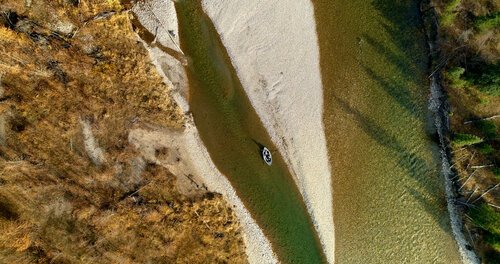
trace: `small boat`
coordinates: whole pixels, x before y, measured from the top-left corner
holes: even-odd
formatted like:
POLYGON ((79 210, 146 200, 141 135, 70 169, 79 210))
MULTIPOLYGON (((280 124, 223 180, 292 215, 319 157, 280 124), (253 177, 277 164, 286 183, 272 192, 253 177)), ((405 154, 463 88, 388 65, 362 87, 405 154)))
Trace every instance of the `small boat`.
POLYGON ((272 156, 270 151, 265 147, 263 147, 262 152, 262 157, 266 164, 270 166, 272 165, 272 156))

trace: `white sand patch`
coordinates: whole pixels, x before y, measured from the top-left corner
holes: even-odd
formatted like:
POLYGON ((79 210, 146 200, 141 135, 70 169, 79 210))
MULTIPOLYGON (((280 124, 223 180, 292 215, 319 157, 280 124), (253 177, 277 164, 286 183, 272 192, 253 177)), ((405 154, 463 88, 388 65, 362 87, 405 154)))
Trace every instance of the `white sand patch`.
POLYGON ((203 0, 203 8, 214 24, 225 46, 245 90, 250 100, 292 172, 310 213, 329 262, 334 263, 334 233, 331 182, 331 176, 322 119, 323 107, 323 98, 319 59, 319 50, 312 3, 308 0, 283 1, 263 0, 203 0))
POLYGON ((166 0, 156 0, 152 1, 139 2, 131 9, 135 14, 144 28, 156 35, 156 40, 151 47, 139 38, 148 49, 151 58, 154 58, 153 62, 158 70, 159 73, 167 85, 173 89, 173 93, 174 99, 184 112, 190 111, 187 99, 188 93, 188 86, 187 77, 183 65, 184 61, 180 61, 168 54, 162 51, 158 45, 169 48, 182 54, 179 44, 177 16, 175 9, 174 2, 166 0))
POLYGON ((84 146, 87 153, 87 154, 92 161, 95 165, 100 165, 104 163, 106 161, 105 158, 103 150, 99 147, 97 142, 92 132, 91 127, 88 121, 80 119, 80 123, 82 127, 82 131, 84 138, 84 146))
MULTIPOLYGON (((250 263, 278 263, 277 258, 272 250, 270 241, 265 236, 239 198, 228 180, 216 168, 200 138, 191 116, 188 115, 186 127, 183 132, 167 131, 154 132, 143 130, 133 130, 129 135, 129 141, 138 147, 142 146, 143 154, 146 159, 153 160, 166 167, 175 175, 191 175, 190 178, 198 185, 204 186, 211 191, 221 193, 232 206, 241 224, 248 259, 250 263), (147 149, 147 144, 157 144, 168 148, 176 158, 169 156, 164 160, 160 160, 155 157, 152 149, 147 149), (146 142, 149 140, 157 140, 157 142, 146 142)), ((173 97, 183 111, 187 112, 189 108, 186 97, 187 78, 182 63, 158 48, 149 46, 143 42, 144 45, 148 50, 152 60, 164 82, 171 88, 173 97)), ((177 37, 177 17, 171 0, 154 0, 149 2, 149 6, 138 11, 137 6, 133 9, 141 23, 153 33, 158 26, 174 29, 177 37), (167 22, 176 24, 174 25, 151 18, 159 17, 169 20, 175 17, 175 21, 167 22), (159 16, 151 14, 153 9, 155 14, 163 14, 159 16), (166 13, 165 8, 169 9, 166 13)), ((162 45, 172 48, 174 43, 168 44, 169 36, 165 36, 165 32, 158 31, 157 41, 162 45)), ((185 191, 194 191, 193 186, 186 183, 185 179, 181 179, 185 191)))
POLYGON ((157 69, 159 74, 163 79, 167 86, 171 88, 172 94, 174 100, 185 113, 189 111, 188 94, 188 85, 187 76, 182 63, 170 55, 162 51, 160 48, 148 46, 145 42, 141 40, 148 50, 150 57, 153 58, 153 63, 157 69))
POLYGON ((183 131, 179 131, 166 129, 160 130, 132 129, 129 134, 128 138, 129 142, 141 152, 141 156, 147 161, 167 168, 171 173, 177 177, 176 187, 178 191, 188 196, 206 192, 206 187, 201 177, 194 169, 193 161, 190 156, 185 153, 185 136, 183 131), (158 151, 162 151, 163 155, 157 155, 158 151))
POLYGON ((60 32, 67 35, 72 33, 74 31, 75 27, 76 26, 71 23, 66 21, 62 21, 58 20, 54 27, 56 31, 60 32))
POLYGON ((265 236, 240 199, 237 195, 234 189, 224 175, 221 174, 215 166, 209 155, 209 154, 202 141, 194 124, 189 124, 186 129, 185 134, 185 152, 192 157, 194 167, 202 176, 208 189, 221 193, 233 206, 233 208, 239 220, 243 230, 243 236, 245 243, 249 263, 278 263, 277 258, 272 250, 270 241, 265 236))
POLYGON ((213 163, 207 151, 200 138, 196 128, 190 120, 183 131, 166 130, 156 131, 141 129, 135 129, 130 132, 129 137, 129 141, 140 150, 143 156, 148 160, 154 162, 167 168, 177 177, 180 191, 193 194, 207 189, 216 192, 221 193, 231 205, 239 220, 243 230, 243 237, 245 242, 248 259, 250 263, 277 263, 276 257, 272 251, 270 243, 242 203, 230 183, 218 170, 213 163), (155 154, 155 150, 159 147, 166 147, 170 153, 165 160, 158 160, 155 154))
POLYGON ((152 33, 156 35, 156 40, 164 46, 172 49, 178 52, 183 53, 179 46, 178 28, 177 15, 175 9, 174 2, 166 0, 154 0, 152 1, 137 1, 132 10, 140 19, 141 24, 152 33))

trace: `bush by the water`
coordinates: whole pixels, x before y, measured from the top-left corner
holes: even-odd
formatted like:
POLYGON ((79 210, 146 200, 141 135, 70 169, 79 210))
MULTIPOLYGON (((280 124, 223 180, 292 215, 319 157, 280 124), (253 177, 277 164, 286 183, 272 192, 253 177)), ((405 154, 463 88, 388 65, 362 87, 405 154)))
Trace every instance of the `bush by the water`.
POLYGON ((500 262, 500 252, 498 251, 487 251, 485 255, 485 263, 492 264, 499 264, 500 262))
POLYGON ((485 231, 485 242, 489 244, 493 248, 500 251, 500 213, 496 211, 491 207, 484 203, 479 206, 472 208, 469 213, 472 219, 474 224, 479 227, 485 231))
POLYGON ((477 121, 477 126, 481 131, 485 137, 489 139, 493 139, 497 137, 497 128, 496 124, 492 121, 486 120, 482 120, 478 122, 477 121))
POLYGON ((493 166, 492 171, 496 178, 500 178, 500 167, 494 167, 493 166))
POLYGON ((494 96, 500 96, 500 63, 494 64, 485 64, 466 70, 462 67, 453 67, 449 69, 445 72, 445 76, 449 83, 450 87, 458 89, 466 87, 472 87, 487 95, 494 96))
POLYGON ((483 16, 478 17, 475 22, 475 26, 480 32, 484 32, 492 29, 500 27, 500 12, 496 12, 489 15, 483 16))
POLYGON ((482 67, 477 67, 469 72, 465 72, 465 78, 469 84, 477 88, 477 89, 485 94, 492 96, 500 96, 500 62, 495 64, 487 64, 480 66, 482 67))
POLYGON ((456 15, 455 10, 456 12, 456 8, 460 5, 461 1, 462 0, 452 0, 448 3, 447 3, 444 9, 444 11, 441 17, 441 24, 444 26, 450 26, 454 22, 456 15))
POLYGON ((495 150, 490 144, 482 143, 477 146, 478 151, 483 154, 486 155, 493 153, 495 150))
POLYGON ((467 146, 483 142, 483 139, 477 136, 470 134, 459 134, 461 133, 457 134, 453 137, 452 142, 455 146, 460 147, 467 146))
POLYGON ((488 232, 485 236, 485 242, 496 250, 499 251, 500 251, 500 234, 493 234, 488 232))
POLYGON ((467 85, 467 81, 463 79, 462 78, 463 73, 464 75, 465 69, 461 67, 453 67, 447 71, 445 75, 449 81, 452 88, 462 88, 466 86, 467 85))
POLYGON ((470 215, 473 220, 474 224, 489 232, 493 234, 500 234, 500 213, 496 212, 492 207, 487 205, 483 203, 481 205, 471 209, 470 215))

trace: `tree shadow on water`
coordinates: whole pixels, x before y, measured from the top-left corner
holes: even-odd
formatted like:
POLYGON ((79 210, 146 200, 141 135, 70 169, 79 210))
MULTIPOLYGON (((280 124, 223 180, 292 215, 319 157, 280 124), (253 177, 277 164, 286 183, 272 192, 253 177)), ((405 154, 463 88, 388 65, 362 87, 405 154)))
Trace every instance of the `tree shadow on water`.
POLYGON ((416 102, 418 99, 409 89, 404 86, 406 85, 396 80, 388 80, 388 78, 385 78, 370 68, 363 65, 361 66, 370 79, 374 80, 377 84, 377 87, 379 87, 396 102, 409 113, 414 116, 418 118, 422 117, 422 111, 418 111, 421 107, 421 103, 420 105, 416 102))
POLYGON ((419 103, 425 94, 420 88, 427 88, 425 77, 429 61, 422 20, 420 15, 418 2, 413 0, 392 1, 386 0, 374 0, 371 3, 381 16, 376 22, 383 29, 379 32, 372 32, 368 31, 361 35, 361 38, 371 51, 375 52, 375 58, 382 58, 383 60, 370 61, 362 60, 362 67, 367 75, 376 82, 381 89, 411 114, 423 119, 421 108, 423 104, 419 103), (379 63, 378 67, 372 63, 379 63))
MULTIPOLYGON (((379 22, 384 32, 367 33, 363 34, 362 38, 370 50, 375 52, 376 59, 381 57, 386 67, 373 67, 369 64, 379 61, 362 60, 361 66, 366 74, 376 85, 376 89, 380 89, 391 98, 403 109, 423 122, 427 122, 427 102, 424 97, 429 93, 429 85, 425 79, 429 62, 425 36, 418 1, 404 0, 400 1, 374 0, 372 5, 382 17, 379 22)), ((335 102, 345 111, 351 114, 356 122, 362 130, 379 144, 388 148, 398 166, 404 170, 406 175, 417 183, 415 187, 404 186, 407 194, 412 196, 420 205, 422 209, 432 216, 440 228, 450 234, 449 219, 446 214, 446 200, 442 188, 438 188, 439 184, 443 184, 438 164, 439 160, 424 159, 421 151, 433 151, 423 144, 432 144, 424 138, 422 144, 423 149, 418 146, 408 148, 405 139, 378 125, 380 123, 352 107, 345 101, 336 97, 335 102)), ((415 128, 409 127, 417 133, 424 133, 415 128)))
POLYGON ((406 191, 416 200, 417 200, 422 209, 424 209, 429 215, 433 216, 435 221, 437 222, 441 229, 447 233, 451 234, 449 219, 441 217, 435 217, 442 215, 447 209, 447 202, 445 198, 445 193, 431 193, 436 199, 429 199, 426 194, 419 191, 412 187, 405 186, 406 191))
MULTIPOLYGON (((380 145, 388 148, 393 158, 399 167, 403 169, 406 174, 417 183, 417 188, 413 188, 405 186, 408 193, 417 200, 423 209, 435 218, 436 221, 443 230, 448 232, 449 228, 443 220, 438 206, 441 202, 437 202, 440 198, 432 199, 437 196, 436 191, 431 181, 437 180, 429 177, 435 169, 435 165, 422 158, 414 149, 410 149, 404 146, 399 138, 382 127, 375 121, 350 105, 343 99, 334 96, 333 100, 344 112, 348 113, 363 131, 380 145)), ((439 177, 439 173, 436 171, 436 177, 439 177)))
MULTIPOLYGON (((421 64, 421 60, 416 60, 412 57, 423 57, 422 61, 428 62, 422 50, 418 51, 409 51, 405 50, 406 46, 401 43, 395 42, 392 37, 388 40, 379 40, 367 34, 363 34, 362 38, 369 48, 375 52, 377 58, 383 58, 382 66, 378 65, 372 66, 370 61, 361 63, 361 66, 367 76, 377 83, 377 87, 383 91, 409 113, 419 118, 423 117, 421 109, 423 105, 422 100, 423 96, 421 87, 424 87, 424 69, 421 64)), ((392 29, 386 34, 391 36, 392 29)))

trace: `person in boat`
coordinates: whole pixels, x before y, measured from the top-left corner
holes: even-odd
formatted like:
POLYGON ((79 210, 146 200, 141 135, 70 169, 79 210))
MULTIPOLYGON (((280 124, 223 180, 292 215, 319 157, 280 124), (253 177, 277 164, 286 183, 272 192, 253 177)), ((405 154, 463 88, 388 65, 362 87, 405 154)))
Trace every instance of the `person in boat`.
POLYGON ((262 152, 262 157, 266 164, 270 166, 272 163, 272 156, 270 151, 265 147, 263 147, 262 152))

